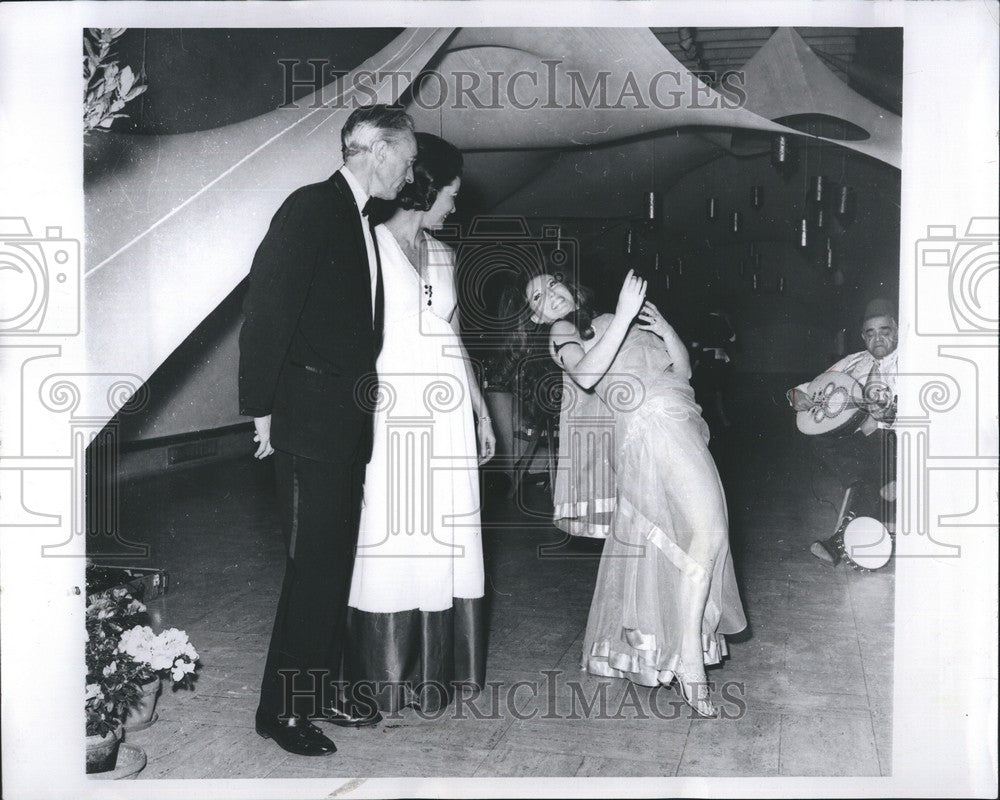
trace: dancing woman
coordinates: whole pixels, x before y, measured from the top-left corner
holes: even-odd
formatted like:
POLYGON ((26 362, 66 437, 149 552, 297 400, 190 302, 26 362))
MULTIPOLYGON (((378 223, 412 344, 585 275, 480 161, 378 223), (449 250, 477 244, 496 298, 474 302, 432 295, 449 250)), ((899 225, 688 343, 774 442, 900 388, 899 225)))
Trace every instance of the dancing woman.
MULTIPOLYGON (((744 630, 746 622, 736 583, 728 538, 728 521, 722 484, 707 447, 708 432, 690 386, 690 364, 685 345, 652 303, 645 301, 646 283, 630 271, 625 278, 614 313, 593 317, 582 290, 562 282, 558 275, 541 274, 530 279, 518 301, 520 316, 511 337, 511 358, 517 361, 528 352, 530 333, 548 329, 548 353, 565 373, 561 439, 576 437, 587 426, 583 419, 567 419, 567 409, 581 409, 580 394, 602 404, 613 430, 610 460, 613 464, 612 511, 584 640, 582 666, 595 675, 625 677, 644 686, 669 685, 676 677, 682 697, 699 715, 716 716, 704 670, 728 654, 724 635, 744 630)), ((583 500, 593 488, 576 486, 575 491, 581 516, 594 511, 594 503, 583 500)), ((589 448, 561 441, 561 453, 582 456, 589 448)), ((560 464, 560 474, 588 474, 575 464, 560 464)))

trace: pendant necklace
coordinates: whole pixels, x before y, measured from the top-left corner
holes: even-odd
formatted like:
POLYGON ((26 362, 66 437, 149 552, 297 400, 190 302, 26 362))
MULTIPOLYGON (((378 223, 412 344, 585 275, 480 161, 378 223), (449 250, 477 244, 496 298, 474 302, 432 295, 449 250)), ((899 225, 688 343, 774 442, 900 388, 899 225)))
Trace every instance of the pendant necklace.
POLYGON ((425 280, 417 264, 420 262, 420 245, 418 244, 413 254, 411 255, 410 248, 400 242, 400 248, 403 252, 407 260, 421 282, 423 287, 423 294, 427 297, 426 304, 428 307, 432 307, 433 286, 425 280), (412 256, 416 256, 416 261, 412 256))

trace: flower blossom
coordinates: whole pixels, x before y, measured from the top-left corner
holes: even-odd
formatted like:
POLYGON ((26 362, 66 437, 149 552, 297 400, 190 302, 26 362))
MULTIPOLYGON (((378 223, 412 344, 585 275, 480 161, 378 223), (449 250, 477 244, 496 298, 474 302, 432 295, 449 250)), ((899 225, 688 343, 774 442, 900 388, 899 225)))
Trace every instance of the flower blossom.
POLYGON ((174 663, 171 672, 171 677, 173 681, 177 682, 182 680, 186 674, 194 672, 195 667, 194 663, 178 658, 174 663))

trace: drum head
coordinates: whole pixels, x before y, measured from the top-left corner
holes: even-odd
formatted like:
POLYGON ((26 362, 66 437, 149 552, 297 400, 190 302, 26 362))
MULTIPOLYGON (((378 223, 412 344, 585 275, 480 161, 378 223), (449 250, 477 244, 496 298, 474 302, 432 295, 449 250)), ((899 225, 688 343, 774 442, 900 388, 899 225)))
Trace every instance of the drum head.
POLYGON ((876 519, 869 517, 857 517, 849 522, 843 533, 843 549, 845 558, 855 567, 866 570, 875 570, 887 565, 893 550, 893 541, 887 529, 876 519))

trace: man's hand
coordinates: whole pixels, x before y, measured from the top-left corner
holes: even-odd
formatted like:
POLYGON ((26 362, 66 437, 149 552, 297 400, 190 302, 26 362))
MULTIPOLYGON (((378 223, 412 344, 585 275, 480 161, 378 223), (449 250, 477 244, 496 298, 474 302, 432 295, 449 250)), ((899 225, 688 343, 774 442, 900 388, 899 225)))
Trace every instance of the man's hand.
POLYGON ((868 411, 875 420, 888 424, 892 424, 895 419, 897 411, 897 398, 894 396, 883 396, 876 399, 875 405, 868 411))
POLYGON ((255 417, 254 422, 255 430, 254 441, 258 443, 258 447, 254 455, 255 459, 263 459, 273 454, 274 450, 270 442, 271 415, 267 415, 262 417, 255 417))
POLYGON ((809 395, 796 388, 792 388, 786 393, 786 397, 791 407, 796 411, 807 411, 812 409, 817 403, 818 398, 809 395))

